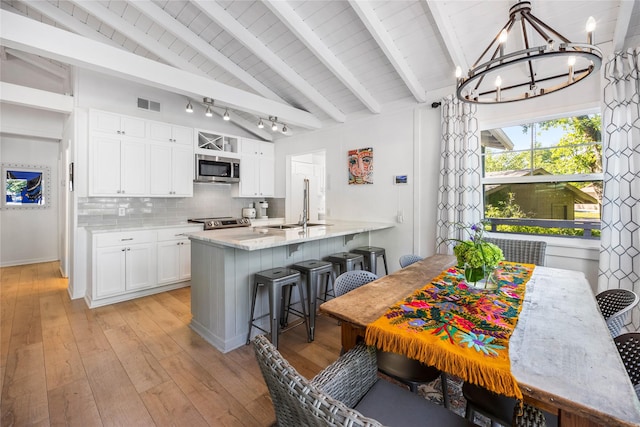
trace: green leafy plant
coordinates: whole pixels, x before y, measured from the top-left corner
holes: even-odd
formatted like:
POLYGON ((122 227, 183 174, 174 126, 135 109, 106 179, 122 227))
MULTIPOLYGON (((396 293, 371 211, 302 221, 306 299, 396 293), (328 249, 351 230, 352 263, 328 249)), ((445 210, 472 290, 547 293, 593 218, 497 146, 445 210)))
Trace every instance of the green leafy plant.
POLYGON ((503 251, 497 246, 484 240, 484 233, 485 229, 483 223, 477 223, 468 227, 460 224, 456 224, 457 227, 465 229, 470 235, 469 240, 449 239, 459 243, 454 248, 454 253, 457 258, 458 266, 464 267, 465 265, 476 269, 481 268, 485 270, 491 270, 496 268, 500 261, 504 259, 503 251))

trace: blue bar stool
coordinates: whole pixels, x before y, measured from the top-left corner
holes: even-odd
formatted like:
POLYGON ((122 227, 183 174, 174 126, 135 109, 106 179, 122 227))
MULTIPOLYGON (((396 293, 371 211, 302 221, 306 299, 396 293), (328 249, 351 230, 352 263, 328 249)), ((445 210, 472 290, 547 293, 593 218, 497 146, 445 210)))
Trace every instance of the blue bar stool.
POLYGON ((278 347, 278 337, 280 330, 286 326, 289 310, 297 316, 302 318, 306 329, 308 340, 311 341, 304 297, 302 287, 296 285, 301 285, 301 275, 298 271, 283 267, 279 267, 255 273, 254 282, 252 288, 252 299, 249 323, 249 329, 247 337, 247 344, 249 344, 251 336, 252 328, 255 327, 266 333, 271 332, 271 341, 276 348, 278 347), (263 286, 267 287, 269 295, 269 305, 270 331, 264 329, 257 325, 255 321, 263 317, 267 316, 267 314, 254 318, 256 300, 258 291, 263 286), (299 291, 302 312, 290 308, 290 294, 292 286, 297 286, 299 291))
POLYGON ((382 256, 385 270, 385 274, 388 274, 388 270, 386 258, 386 253, 384 248, 371 246, 363 246, 350 251, 354 253, 363 255, 365 263, 365 269, 377 275, 377 258, 382 256))
POLYGON ((316 311, 316 299, 327 300, 330 283, 333 292, 333 265, 331 262, 318 260, 307 260, 293 265, 289 268, 299 271, 305 279, 308 301, 307 305, 309 316, 310 341, 314 340, 315 319, 316 311), (324 298, 317 297, 321 284, 321 280, 324 280, 324 298))

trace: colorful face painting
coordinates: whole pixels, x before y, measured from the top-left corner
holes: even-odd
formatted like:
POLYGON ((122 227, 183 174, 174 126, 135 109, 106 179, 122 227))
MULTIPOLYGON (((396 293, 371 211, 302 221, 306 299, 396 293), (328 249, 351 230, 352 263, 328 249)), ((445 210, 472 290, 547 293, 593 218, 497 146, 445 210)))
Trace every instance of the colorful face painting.
POLYGON ((373 172, 373 150, 370 146, 369 148, 362 148, 348 151, 349 181, 349 185, 354 184, 372 184, 373 182, 372 178, 373 172))

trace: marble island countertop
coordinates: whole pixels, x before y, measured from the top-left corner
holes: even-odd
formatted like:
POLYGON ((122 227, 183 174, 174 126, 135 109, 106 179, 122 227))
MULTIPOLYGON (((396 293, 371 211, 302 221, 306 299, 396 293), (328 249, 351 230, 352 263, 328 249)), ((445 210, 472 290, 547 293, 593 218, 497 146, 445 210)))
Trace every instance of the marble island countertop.
POLYGON ((285 229, 281 230, 262 226, 257 226, 215 230, 188 233, 189 238, 217 245, 251 251, 330 238, 395 227, 392 223, 329 220, 326 224, 310 226, 305 233, 302 228, 285 229))

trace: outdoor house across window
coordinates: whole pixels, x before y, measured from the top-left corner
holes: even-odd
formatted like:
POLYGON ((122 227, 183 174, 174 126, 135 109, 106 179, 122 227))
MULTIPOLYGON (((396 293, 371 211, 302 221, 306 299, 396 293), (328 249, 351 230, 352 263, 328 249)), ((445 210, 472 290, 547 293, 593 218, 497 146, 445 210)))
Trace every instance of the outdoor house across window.
POLYGON ((587 114, 481 131, 483 167, 483 179, 484 213, 492 231, 514 233, 554 235, 587 238, 599 238, 602 197, 602 165, 601 116, 597 114, 587 114))

